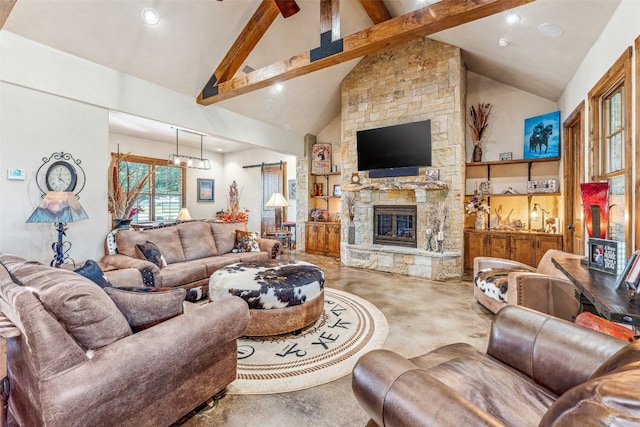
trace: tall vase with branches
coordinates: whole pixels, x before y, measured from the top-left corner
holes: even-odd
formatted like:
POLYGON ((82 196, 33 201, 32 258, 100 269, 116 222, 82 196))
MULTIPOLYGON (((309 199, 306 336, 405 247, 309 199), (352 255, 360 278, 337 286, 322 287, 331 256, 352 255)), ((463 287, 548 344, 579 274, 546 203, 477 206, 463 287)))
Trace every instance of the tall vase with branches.
POLYGON ((482 162, 482 137, 489 123, 488 120, 492 107, 490 103, 478 103, 477 109, 475 106, 471 106, 470 111, 470 117, 469 126, 472 132, 472 136, 474 140, 473 162, 482 162))
POLYGON ((131 220, 132 218, 139 209, 136 204, 139 197, 154 172, 152 168, 145 172, 141 172, 130 165, 128 161, 128 154, 121 155, 118 151, 117 156, 113 156, 109 165, 108 173, 109 179, 109 194, 108 208, 114 220, 131 220))

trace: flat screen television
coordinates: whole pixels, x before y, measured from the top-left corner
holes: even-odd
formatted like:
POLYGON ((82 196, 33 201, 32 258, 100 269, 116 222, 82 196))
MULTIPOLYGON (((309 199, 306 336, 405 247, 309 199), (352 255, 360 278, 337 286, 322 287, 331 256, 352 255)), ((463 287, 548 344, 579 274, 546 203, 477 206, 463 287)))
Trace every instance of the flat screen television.
POLYGON ((357 159, 358 171, 370 171, 370 177, 372 170, 385 170, 389 173, 376 176, 399 176, 407 171, 407 175, 417 174, 418 167, 425 166, 431 166, 431 131, 430 120, 421 121, 378 128, 357 131, 357 159), (393 169, 401 169, 395 174, 393 169))

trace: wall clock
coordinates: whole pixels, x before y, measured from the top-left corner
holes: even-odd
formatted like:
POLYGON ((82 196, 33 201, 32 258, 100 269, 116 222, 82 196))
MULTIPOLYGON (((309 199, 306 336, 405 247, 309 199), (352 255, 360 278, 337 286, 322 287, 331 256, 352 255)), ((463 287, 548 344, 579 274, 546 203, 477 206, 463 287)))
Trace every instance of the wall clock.
POLYGON ((81 160, 74 158, 70 153, 60 152, 54 152, 51 156, 42 158, 42 164, 38 169, 36 173, 36 179, 37 185, 43 196, 49 191, 72 192, 77 196, 82 190, 86 182, 86 177, 83 169, 81 166, 81 160))
POLYGON ((66 161, 61 160, 53 163, 48 167, 45 176, 46 188, 51 191, 71 192, 75 189, 77 182, 77 175, 75 167, 66 161))

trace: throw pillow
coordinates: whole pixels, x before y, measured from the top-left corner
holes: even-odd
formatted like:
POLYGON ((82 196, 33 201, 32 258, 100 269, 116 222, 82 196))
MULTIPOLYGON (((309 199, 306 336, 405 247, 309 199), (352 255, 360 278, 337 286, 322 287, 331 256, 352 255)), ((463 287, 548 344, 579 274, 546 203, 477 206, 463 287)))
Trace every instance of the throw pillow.
POLYGON ((103 289, 126 318, 131 328, 134 332, 138 332, 162 322, 183 313, 183 302, 187 293, 185 289, 181 288, 152 288, 144 287, 138 288, 109 287, 103 289))
POLYGON ((144 244, 136 244, 136 247, 140 254, 146 259, 161 268, 166 267, 167 263, 158 246, 153 243, 147 240, 144 244))
POLYGON ((233 252, 260 252, 259 243, 259 234, 256 232, 252 232, 240 230, 236 230, 236 249, 233 250, 233 252))
POLYGON ((91 280, 102 288, 111 286, 111 284, 104 273, 95 261, 91 260, 87 260, 83 266, 76 269, 73 271, 91 280))

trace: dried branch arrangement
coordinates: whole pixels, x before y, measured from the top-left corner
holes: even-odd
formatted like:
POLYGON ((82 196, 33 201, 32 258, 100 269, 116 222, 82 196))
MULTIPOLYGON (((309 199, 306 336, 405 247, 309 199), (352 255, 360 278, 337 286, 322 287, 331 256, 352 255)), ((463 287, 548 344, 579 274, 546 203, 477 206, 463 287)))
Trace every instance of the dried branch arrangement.
POLYGON ((477 110, 475 106, 471 106, 470 113, 470 120, 469 127, 472 129, 474 141, 478 142, 482 140, 483 133, 488 125, 488 120, 492 107, 490 103, 478 103, 477 110))
POLYGON ((127 161, 127 154, 121 155, 118 152, 117 156, 113 156, 109 165, 108 174, 109 172, 109 198, 108 209, 114 218, 119 218, 130 219, 137 200, 149 179, 154 173, 153 169, 145 174, 136 174, 135 171, 131 170, 127 161))

